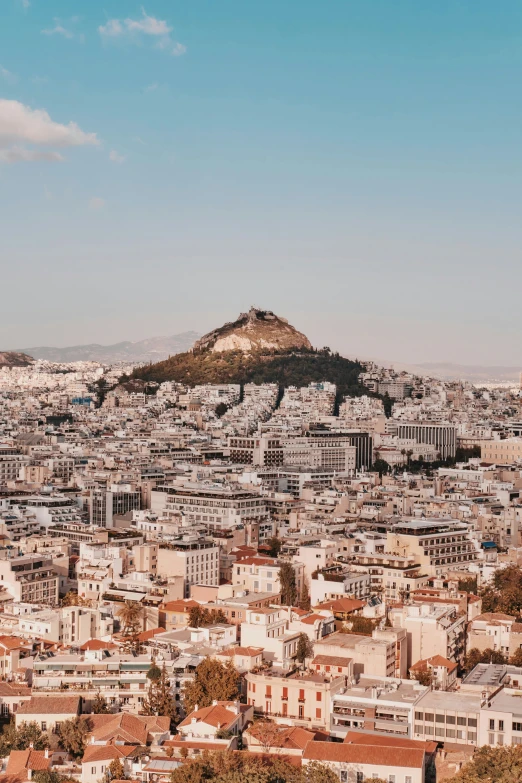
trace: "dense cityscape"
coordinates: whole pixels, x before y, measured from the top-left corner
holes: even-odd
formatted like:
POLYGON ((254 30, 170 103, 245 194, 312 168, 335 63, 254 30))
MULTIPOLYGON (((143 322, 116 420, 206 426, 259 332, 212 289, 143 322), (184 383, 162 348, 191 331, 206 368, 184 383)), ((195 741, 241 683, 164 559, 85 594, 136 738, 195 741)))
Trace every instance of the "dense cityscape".
MULTIPOLYGON (((400 372, 361 362, 356 394, 343 396, 327 376, 300 387, 269 382, 188 384, 173 380, 152 382, 155 366, 81 361, 63 364, 5 352, 0 373, 0 700, 5 732, 0 736, 6 776, 50 783, 65 779, 89 783, 111 778, 163 783, 263 774, 262 780, 416 783, 463 779, 478 754, 522 746, 522 572, 520 568, 522 503, 522 392, 517 386, 483 387, 400 372)), ((302 359, 308 373, 311 345, 285 319, 255 308, 203 338, 176 362, 207 362, 209 353, 230 364, 238 352, 258 367, 269 353, 302 359)))

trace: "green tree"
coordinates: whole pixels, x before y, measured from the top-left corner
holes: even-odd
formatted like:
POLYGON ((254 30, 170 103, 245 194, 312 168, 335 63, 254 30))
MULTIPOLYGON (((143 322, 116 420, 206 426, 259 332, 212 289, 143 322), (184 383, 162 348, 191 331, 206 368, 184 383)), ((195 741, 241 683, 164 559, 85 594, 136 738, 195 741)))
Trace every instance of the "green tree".
POLYGON ((518 648, 509 659, 509 664, 514 665, 512 666, 522 667, 522 648, 518 648))
POLYGON ((420 684, 424 686, 431 686, 433 681, 433 675, 431 670, 427 669, 426 670, 414 672, 413 677, 416 681, 420 684))
POLYGON ((110 780, 121 780, 125 778, 125 774, 124 767, 120 759, 113 759, 109 765, 108 770, 109 774, 108 776, 110 780))
POLYGON ((95 697, 92 704, 92 714, 109 714, 111 711, 108 705, 106 700, 100 692, 98 692, 95 697))
POLYGON ((473 594, 477 594, 478 587, 477 582, 477 577, 468 577, 463 579, 459 579, 458 584, 458 590, 464 592, 473 594))
POLYGON ((198 628, 220 623, 227 623, 228 621, 226 616, 223 611, 223 610, 216 608, 210 610, 200 606, 193 606, 189 612, 189 627, 194 628, 198 628))
POLYGON ((32 780, 36 783, 62 783, 68 779, 66 777, 61 775, 57 772, 50 769, 45 770, 40 770, 35 772, 32 776, 32 780))
POLYGON ((146 715, 166 716, 172 718, 176 715, 176 709, 172 694, 169 678, 168 679, 165 662, 160 670, 157 666, 155 667, 160 675, 150 679, 150 682, 147 696, 142 705, 142 711, 146 715))
POLYGON ((305 660, 313 656, 313 645, 309 638, 305 633, 301 633, 298 639, 297 647, 296 652, 296 659, 301 665, 304 664, 305 660))
POLYGON ((161 669, 157 665, 154 657, 151 662, 151 665, 147 673, 146 677, 152 682, 158 681, 161 677, 161 669))
POLYGON ((89 734, 89 727, 87 721, 83 718, 78 716, 62 722, 58 732, 61 745, 65 751, 69 753, 76 758, 81 758, 84 753, 87 735, 89 734))
POLYGON ((217 779, 222 783, 243 783, 247 781, 251 783, 338 783, 338 776, 326 765, 316 762, 312 762, 303 767, 290 764, 287 760, 276 755, 255 757, 259 754, 244 754, 219 752, 206 754, 202 757, 189 760, 171 774, 171 783, 201 783, 217 779))
POLYGON ((383 459, 378 458, 374 463, 372 467, 372 472, 377 472, 382 479, 382 476, 391 472, 391 468, 388 462, 383 459))
POLYGON ((464 661, 463 668, 467 674, 480 663, 506 664, 507 658, 499 651, 489 648, 483 651, 481 651, 476 648, 472 648, 466 655, 464 661))
POLYGON ((289 562, 285 561, 280 565, 279 575, 281 594, 281 604, 288 606, 294 606, 297 601, 297 593, 295 573, 293 566, 289 562))
POLYGON ((343 633, 347 633, 367 635, 371 635, 376 626, 376 621, 370 618, 367 618, 360 615, 353 615, 340 630, 343 633))
POLYGON ((279 556, 282 545, 282 541, 276 536, 272 536, 267 543, 269 547, 269 556, 276 558, 279 556))
POLYGON ((223 701, 230 701, 238 698, 238 688, 239 680, 237 671, 231 662, 224 664, 214 659, 206 658, 196 668, 193 680, 185 684, 183 695, 183 703, 186 714, 192 712, 197 704, 199 708, 210 706, 214 700, 223 701))
POLYGON ((484 746, 476 750, 471 761, 463 767, 461 771, 451 778, 452 783, 519 783, 522 779, 522 747, 518 745, 497 747, 484 746))
POLYGON ((129 637, 131 647, 135 652, 139 652, 141 647, 139 639, 139 633, 143 630, 144 606, 138 601, 125 600, 117 612, 122 628, 122 636, 129 637))
POLYGON ((49 740, 47 734, 42 733, 41 729, 36 722, 25 723, 24 721, 17 729, 14 720, 2 728, 4 729, 0 737, 0 757, 4 757, 9 754, 11 750, 26 750, 31 744, 35 750, 43 750, 49 746, 49 740))
POLYGON ((303 583, 299 600, 299 608, 305 610, 309 610, 311 606, 311 603, 309 591, 306 579, 303 579, 303 583))
POLYGON ((228 407, 225 403, 221 402, 216 406, 215 411, 217 417, 220 418, 227 412, 228 408, 228 407))

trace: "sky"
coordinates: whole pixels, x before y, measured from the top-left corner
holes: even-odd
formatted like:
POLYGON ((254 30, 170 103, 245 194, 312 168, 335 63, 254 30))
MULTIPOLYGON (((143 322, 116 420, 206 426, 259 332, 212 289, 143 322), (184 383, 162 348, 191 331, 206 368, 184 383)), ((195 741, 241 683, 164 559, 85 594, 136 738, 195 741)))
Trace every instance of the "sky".
POLYGON ((327 345, 348 355, 412 362, 449 361, 471 364, 519 364, 520 358, 519 300, 522 287, 522 97, 522 3, 518 0, 436 0, 149 0, 143 5, 125 0, 0 0, 0 349, 132 340, 193 330, 203 333, 255 305, 288 318, 318 346, 327 345))

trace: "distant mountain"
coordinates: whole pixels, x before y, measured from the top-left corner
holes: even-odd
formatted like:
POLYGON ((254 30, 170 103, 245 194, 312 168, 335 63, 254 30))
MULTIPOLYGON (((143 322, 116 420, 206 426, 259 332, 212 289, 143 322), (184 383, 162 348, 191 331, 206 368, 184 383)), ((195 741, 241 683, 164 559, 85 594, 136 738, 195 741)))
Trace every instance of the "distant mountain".
POLYGON ((201 335, 193 331, 189 331, 168 337, 155 337, 136 342, 126 341, 110 345, 93 344, 72 346, 60 348, 43 346, 24 349, 24 352, 37 359, 47 360, 53 362, 66 363, 78 361, 97 361, 109 364, 119 362, 158 362, 171 356, 188 350, 201 335))
POLYGON ((134 379, 161 382, 169 380, 177 381, 191 386, 208 383, 218 384, 231 383, 277 383, 281 386, 305 386, 311 383, 329 381, 337 385, 339 395, 346 394, 361 395, 365 390, 358 382, 358 375, 363 370, 360 364, 325 350, 315 351, 305 336, 289 325, 286 319, 276 316, 271 311, 261 311, 252 308, 249 313, 240 315, 238 319, 214 330, 199 340, 191 351, 173 356, 168 360, 136 369, 133 374, 134 379))
POLYGON ((27 366, 33 363, 32 357, 25 352, 17 352, 11 351, 1 352, 0 350, 0 367, 22 367, 27 366))

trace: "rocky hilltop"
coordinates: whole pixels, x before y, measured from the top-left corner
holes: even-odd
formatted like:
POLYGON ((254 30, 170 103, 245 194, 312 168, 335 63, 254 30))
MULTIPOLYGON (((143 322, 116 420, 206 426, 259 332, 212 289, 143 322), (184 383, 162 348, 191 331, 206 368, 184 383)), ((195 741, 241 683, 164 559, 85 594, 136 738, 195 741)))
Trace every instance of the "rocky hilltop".
POLYGON ((33 358, 25 353, 10 351, 1 352, 0 350, 0 367, 22 367, 31 365, 34 361, 33 358))
POLYGON ((262 350, 270 350, 283 351, 295 348, 312 349, 311 344, 306 336, 289 324, 287 320, 276 315, 271 311, 251 307, 248 313, 241 313, 234 322, 227 323, 203 336, 193 346, 193 352, 209 350, 214 353, 229 351, 239 351, 246 353, 262 350))
POLYGON ((343 394, 358 395, 364 393, 364 388, 358 382, 358 377, 363 367, 357 362, 351 361, 327 349, 315 350, 305 335, 299 332, 284 319, 271 312, 252 308, 248 313, 240 315, 238 319, 212 331, 197 341, 192 350, 172 356, 167 360, 137 368, 132 375, 133 380, 139 379, 152 382, 175 381, 191 386, 209 383, 214 384, 277 383, 280 387, 293 386, 305 386, 312 382, 329 381, 336 384, 340 399, 343 394))

